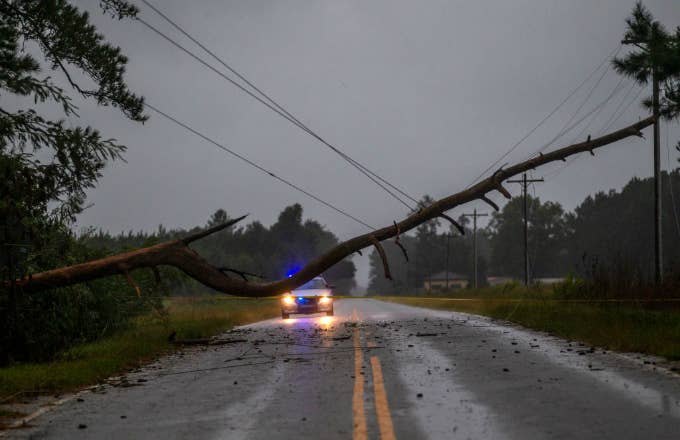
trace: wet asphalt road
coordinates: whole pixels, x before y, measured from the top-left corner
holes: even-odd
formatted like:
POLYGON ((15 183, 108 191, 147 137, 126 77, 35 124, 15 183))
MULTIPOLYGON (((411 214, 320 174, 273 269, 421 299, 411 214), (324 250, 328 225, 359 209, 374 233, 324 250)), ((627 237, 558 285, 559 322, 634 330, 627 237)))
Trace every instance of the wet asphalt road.
POLYGON ((370 300, 337 300, 335 316, 265 321, 224 334, 222 338, 248 340, 220 346, 191 348, 127 375, 123 381, 78 395, 31 421, 32 427, 11 432, 8 438, 119 439, 265 439, 288 438, 346 439, 680 439, 680 377, 633 358, 614 354, 464 314, 426 310, 370 300))

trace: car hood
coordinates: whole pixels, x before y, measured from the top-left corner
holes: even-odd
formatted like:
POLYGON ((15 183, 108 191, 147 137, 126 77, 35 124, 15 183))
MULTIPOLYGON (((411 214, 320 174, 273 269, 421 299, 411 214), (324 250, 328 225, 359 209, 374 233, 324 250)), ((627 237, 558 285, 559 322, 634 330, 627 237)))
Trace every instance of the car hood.
POLYGON ((292 296, 306 297, 307 296, 331 296, 332 294, 329 289, 301 289, 299 290, 293 290, 291 293, 292 296))

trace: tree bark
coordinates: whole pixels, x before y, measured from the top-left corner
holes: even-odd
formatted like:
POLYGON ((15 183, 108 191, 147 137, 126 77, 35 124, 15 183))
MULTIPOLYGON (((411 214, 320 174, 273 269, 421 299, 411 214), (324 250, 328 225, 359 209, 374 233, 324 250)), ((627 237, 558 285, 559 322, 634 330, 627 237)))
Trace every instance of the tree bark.
POLYGON ((34 274, 29 278, 16 280, 16 285, 25 292, 37 292, 53 288, 71 285, 113 275, 125 275, 134 270, 145 268, 153 269, 161 265, 174 266, 204 285, 228 294, 255 297, 271 296, 289 291, 312 279, 353 253, 374 245, 379 242, 406 232, 425 222, 440 216, 448 210, 474 200, 482 200, 495 205, 486 195, 493 191, 500 191, 506 198, 509 194, 502 186, 502 181, 551 162, 562 160, 573 155, 594 150, 632 136, 642 136, 641 130, 655 123, 653 115, 634 124, 595 139, 591 139, 546 153, 504 169, 500 169, 487 178, 465 190, 438 200, 430 205, 423 207, 400 222, 353 238, 341 243, 309 263, 291 277, 269 282, 253 282, 230 277, 209 263, 187 245, 192 242, 235 224, 242 220, 244 216, 179 240, 169 241, 156 245, 76 265, 34 274))

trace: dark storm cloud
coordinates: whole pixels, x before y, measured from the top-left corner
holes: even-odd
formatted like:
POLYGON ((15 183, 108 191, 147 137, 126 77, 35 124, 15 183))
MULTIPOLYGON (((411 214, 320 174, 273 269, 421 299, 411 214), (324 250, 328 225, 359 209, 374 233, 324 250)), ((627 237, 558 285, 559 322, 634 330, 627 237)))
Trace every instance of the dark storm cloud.
MULTIPOLYGON (((461 189, 548 113, 616 47, 624 31, 624 22, 634 0, 530 1, 216 1, 155 1, 156 5, 281 102, 307 124, 366 165, 418 197, 424 194, 442 196, 461 189)), ((364 231, 362 227, 234 159, 156 115, 144 125, 133 125, 114 111, 83 104, 82 119, 129 146, 126 162, 108 167, 99 187, 89 195, 95 205, 80 216, 79 225, 96 225, 112 231, 155 228, 160 222, 169 227, 201 225, 216 208, 223 207, 232 215, 249 212, 253 218, 270 224, 285 205, 302 202, 307 216, 320 220, 343 239, 364 231)), ((373 225, 381 226, 403 216, 405 209, 319 143, 246 96, 137 23, 111 21, 92 10, 95 22, 106 36, 129 56, 128 83, 152 103, 373 225)), ((603 153, 580 160, 535 189, 540 198, 560 201, 569 209, 595 190, 621 187, 630 177, 651 175, 650 142, 635 139, 608 148, 603 153)), ((556 134, 584 97, 587 88, 505 160, 521 160, 556 134)), ((680 24, 680 8, 674 0, 646 1, 653 13, 670 27, 680 24)), ((585 109, 601 101, 614 87, 620 78, 609 72, 585 109)), ((178 38, 167 25, 141 4, 142 16, 178 38)), ((635 105, 617 124, 635 121, 643 111, 635 105)), ((591 129, 595 135, 618 100, 614 100, 591 129)), ((366 268, 360 268, 360 283, 366 279, 366 268)), ((546 169, 539 174, 550 175, 555 169, 546 169)), ((676 126, 670 132, 677 139, 676 126)))

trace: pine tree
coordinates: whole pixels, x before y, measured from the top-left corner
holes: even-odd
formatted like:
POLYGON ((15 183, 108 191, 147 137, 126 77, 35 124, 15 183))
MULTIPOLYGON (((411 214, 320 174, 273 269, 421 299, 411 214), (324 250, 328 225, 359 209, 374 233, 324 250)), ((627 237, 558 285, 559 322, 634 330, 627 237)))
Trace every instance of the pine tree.
MULTIPOLYGON (((87 189, 94 187, 107 163, 122 158, 125 146, 102 136, 94 127, 70 127, 63 118, 78 116, 78 110, 68 92, 96 101, 98 105, 115 107, 131 120, 141 122, 145 120, 143 99, 130 91, 123 79, 127 60, 118 47, 108 44, 89 21, 89 15, 65 0, 1 0, 0 5, 0 91, 5 95, 15 95, 15 102, 33 101, 34 107, 15 109, 0 106, 0 220, 0 278, 5 279, 10 275, 8 267, 24 262, 20 272, 26 272, 30 253, 43 252, 48 248, 46 241, 59 233, 68 236, 68 226, 83 209, 87 189), (39 110, 50 104, 58 104, 64 117, 54 120, 43 116, 39 110), (68 88, 64 89, 51 77, 53 73, 62 77, 68 88), (40 48, 35 55, 26 51, 25 46, 40 48)), ((135 18, 137 8, 123 0, 104 0, 99 2, 103 12, 115 19, 135 18)))
MULTIPOLYGON (((613 66, 618 73, 634 79, 638 84, 645 85, 651 81, 655 71, 660 84, 660 115, 667 119, 673 119, 680 116, 680 26, 674 34, 669 33, 661 23, 655 20, 652 13, 639 1, 635 6, 630 17, 626 21, 627 29, 624 35, 623 43, 635 47, 623 57, 613 59, 613 66)), ((643 101, 644 106, 651 109, 653 104, 650 96, 643 101)))

